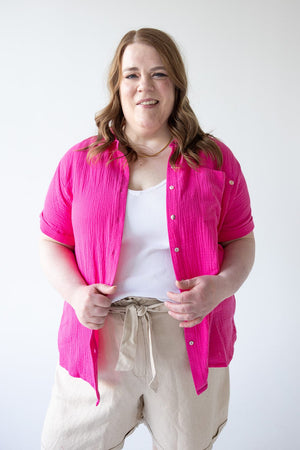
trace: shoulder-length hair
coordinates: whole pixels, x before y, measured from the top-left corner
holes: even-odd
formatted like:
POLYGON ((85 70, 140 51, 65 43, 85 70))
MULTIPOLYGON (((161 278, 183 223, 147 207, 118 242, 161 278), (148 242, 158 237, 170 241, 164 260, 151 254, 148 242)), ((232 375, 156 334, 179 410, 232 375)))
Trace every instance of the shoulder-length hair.
POLYGON ((98 137, 88 148, 88 160, 90 161, 109 147, 116 138, 127 151, 126 156, 128 162, 134 161, 138 158, 135 150, 131 148, 124 132, 125 120, 121 105, 119 89, 122 73, 122 57, 127 46, 136 42, 145 44, 154 47, 159 54, 170 78, 175 86, 175 100, 173 110, 168 120, 168 126, 171 134, 178 144, 170 160, 173 167, 182 155, 190 166, 196 167, 201 164, 201 151, 215 160, 219 168, 222 163, 222 153, 212 135, 202 130, 187 98, 187 77, 183 61, 177 46, 171 37, 161 30, 150 28, 140 28, 142 29, 129 31, 120 41, 111 64, 108 79, 108 86, 110 94, 109 104, 95 115, 95 120, 98 130, 98 137))

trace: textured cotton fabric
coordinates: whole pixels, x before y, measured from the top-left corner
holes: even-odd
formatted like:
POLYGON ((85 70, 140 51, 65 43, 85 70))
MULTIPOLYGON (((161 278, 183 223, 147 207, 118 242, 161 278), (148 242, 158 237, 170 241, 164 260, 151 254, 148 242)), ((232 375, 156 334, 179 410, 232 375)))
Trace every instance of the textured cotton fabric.
MULTIPOLYGON (((77 151, 91 143, 97 137, 92 137, 72 147, 61 160, 50 185, 41 217, 41 232, 62 243, 73 246, 79 270, 88 284, 99 283, 113 285, 120 254, 129 178, 129 168, 123 153, 119 151, 117 139, 92 165, 86 161, 87 151, 77 151), (107 164, 113 156, 113 161, 107 164)), ((203 158, 202 166, 195 170, 188 166, 182 157, 178 168, 173 168, 168 163, 167 178, 166 209, 170 249, 176 279, 180 280, 202 275, 216 275, 220 270, 223 257, 223 249, 220 242, 236 239, 244 236, 254 229, 247 186, 238 162, 228 148, 223 143, 217 142, 223 154, 223 163, 220 170, 216 169, 214 161, 208 157, 203 158), (174 214, 175 220, 170 219, 174 214)), ((234 322, 235 300, 234 296, 226 299, 199 324, 184 330, 188 356, 197 395, 207 389, 208 367, 226 367, 232 359, 236 334, 234 322)), ((97 380, 98 331, 88 329, 80 324, 72 307, 65 301, 58 339, 61 365, 73 376, 82 378, 94 387, 99 401, 99 394, 97 380)), ((176 141, 170 143, 174 151, 176 141)))

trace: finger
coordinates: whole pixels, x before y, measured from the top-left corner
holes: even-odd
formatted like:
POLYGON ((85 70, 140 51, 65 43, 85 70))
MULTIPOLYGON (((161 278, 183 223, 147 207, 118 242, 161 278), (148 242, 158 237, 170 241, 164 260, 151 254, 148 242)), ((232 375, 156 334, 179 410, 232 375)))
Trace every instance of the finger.
POLYGON ((168 290, 167 294, 168 298, 170 298, 173 302, 180 303, 186 303, 185 300, 185 295, 184 297, 183 293, 177 293, 169 292, 168 290))
POLYGON ((105 317, 107 316, 109 312, 109 308, 107 306, 107 308, 100 306, 95 305, 93 309, 90 311, 89 316, 89 317, 94 318, 105 317))
POLYGON ((103 308, 108 309, 111 305, 111 299, 102 294, 98 294, 93 296, 93 306, 99 308, 103 308))
POLYGON ((196 317, 195 313, 192 313, 184 314, 171 311, 168 311, 168 314, 175 319, 179 321, 190 321, 196 319, 196 317))
POLYGON ((94 285, 94 286, 98 292, 104 295, 109 295, 114 293, 117 287, 116 285, 111 286, 106 284, 104 284, 98 283, 94 285))
POLYGON ((179 327, 184 328, 190 328, 202 322, 203 321, 203 317, 200 317, 190 321, 184 321, 179 324, 179 327))
POLYGON ((103 328, 105 322, 103 321, 104 322, 100 323, 87 322, 83 325, 86 327, 93 330, 98 330, 102 328, 103 328))
POLYGON ((176 312, 179 313, 185 313, 183 314, 189 313, 193 313, 193 304, 191 303, 177 303, 165 301, 164 303, 170 311, 176 312))
POLYGON ((90 316, 85 318, 85 321, 88 323, 96 324, 97 325, 103 323, 104 323, 105 319, 106 319, 106 315, 101 315, 103 316, 90 316))
POLYGON ((87 316, 83 318, 84 323, 93 325, 94 326, 99 326, 103 325, 106 320, 107 316, 107 314, 105 315, 100 315, 102 316, 97 315, 91 316, 87 316))
POLYGON ((194 277, 194 278, 183 280, 176 280, 176 285, 179 289, 184 290, 189 290, 196 286, 199 280, 199 277, 194 277))

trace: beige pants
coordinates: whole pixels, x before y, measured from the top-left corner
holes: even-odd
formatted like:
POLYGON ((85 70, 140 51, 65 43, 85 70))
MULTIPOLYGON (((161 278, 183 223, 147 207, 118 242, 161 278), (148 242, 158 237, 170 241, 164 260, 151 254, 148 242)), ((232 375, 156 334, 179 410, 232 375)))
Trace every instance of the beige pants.
POLYGON ((154 445, 160 450, 210 450, 227 419, 229 396, 229 368, 211 368, 209 372, 208 389, 198 396, 195 391, 186 350, 183 329, 179 328, 179 323, 167 314, 167 309, 163 303, 155 299, 136 297, 129 297, 112 304, 111 311, 106 320, 105 325, 99 333, 99 379, 100 405, 96 407, 95 393, 92 387, 83 380, 71 377, 66 370, 58 366, 51 400, 44 426, 42 437, 42 448, 60 450, 118 450, 123 448, 125 438, 142 422, 147 426, 152 436, 154 445))

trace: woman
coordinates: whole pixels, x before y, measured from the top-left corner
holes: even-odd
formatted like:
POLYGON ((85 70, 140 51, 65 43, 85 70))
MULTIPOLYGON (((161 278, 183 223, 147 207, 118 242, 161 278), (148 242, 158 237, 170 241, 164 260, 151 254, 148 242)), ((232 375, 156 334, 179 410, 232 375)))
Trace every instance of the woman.
POLYGON ((67 152, 60 162, 49 189, 41 217, 41 261, 48 278, 65 300, 59 335, 60 362, 43 432, 42 445, 44 449, 122 449, 125 437, 142 421, 147 425, 152 435, 154 448, 166 450, 210 449, 227 419, 229 392, 228 369, 236 336, 233 318, 235 307, 234 294, 248 276, 254 260, 253 224, 247 187, 238 162, 224 144, 202 131, 186 97, 187 83, 184 66, 176 45, 168 35, 156 29, 141 29, 126 34, 119 44, 111 66, 109 85, 111 95, 110 104, 96 116, 98 135, 81 142, 67 152))

